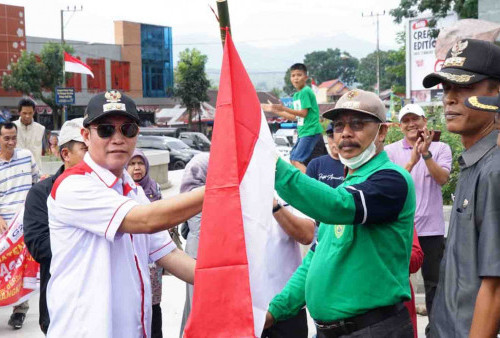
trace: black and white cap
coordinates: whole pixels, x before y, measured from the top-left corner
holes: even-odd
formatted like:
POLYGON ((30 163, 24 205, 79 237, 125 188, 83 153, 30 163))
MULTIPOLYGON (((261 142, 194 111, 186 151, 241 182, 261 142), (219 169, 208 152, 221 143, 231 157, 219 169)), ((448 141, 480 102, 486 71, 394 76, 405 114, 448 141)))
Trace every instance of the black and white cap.
POLYGON ((121 115, 129 117, 139 124, 140 121, 135 102, 128 96, 116 90, 111 90, 106 92, 98 94, 92 97, 89 102, 86 109, 83 123, 84 127, 88 127, 93 122, 98 119, 111 114, 117 115, 121 115))
POLYGON ((464 39, 457 42, 448 52, 446 58, 440 71, 435 72, 428 75, 423 79, 423 87, 430 88, 440 83, 446 82, 461 85, 466 85, 473 84, 488 78, 500 79, 500 47, 491 42, 473 39, 464 39))

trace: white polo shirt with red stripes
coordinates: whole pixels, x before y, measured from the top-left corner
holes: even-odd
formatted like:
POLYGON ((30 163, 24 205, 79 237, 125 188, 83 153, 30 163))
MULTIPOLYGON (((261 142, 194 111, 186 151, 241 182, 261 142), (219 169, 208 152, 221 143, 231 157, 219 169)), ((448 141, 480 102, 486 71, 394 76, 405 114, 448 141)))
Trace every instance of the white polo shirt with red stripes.
POLYGON ((48 337, 135 337, 149 337, 151 324, 151 290, 148 264, 156 261, 169 253, 176 248, 167 231, 154 234, 131 234, 116 232, 127 213, 136 205, 150 203, 142 189, 136 185, 128 173, 124 170, 122 178, 118 178, 109 171, 95 163, 88 152, 81 163, 74 167, 65 171, 55 182, 47 202, 48 208, 52 260, 50 270, 51 276, 47 290, 47 301, 50 318, 48 337))

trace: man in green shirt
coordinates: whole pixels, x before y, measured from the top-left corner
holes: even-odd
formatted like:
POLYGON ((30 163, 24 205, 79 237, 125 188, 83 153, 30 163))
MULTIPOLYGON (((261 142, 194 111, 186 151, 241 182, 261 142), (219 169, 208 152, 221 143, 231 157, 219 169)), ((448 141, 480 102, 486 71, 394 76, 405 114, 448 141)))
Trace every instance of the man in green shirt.
POLYGON ((336 141, 339 147, 339 158, 348 170, 345 181, 335 189, 306 176, 282 160, 277 161, 275 186, 280 196, 300 211, 321 222, 319 230, 318 242, 311 249, 285 287, 270 303, 266 320, 266 326, 293 316, 306 304, 317 328, 318 337, 408 337, 413 337, 413 330, 409 315, 402 302, 410 300, 410 291, 408 273, 412 245, 415 204, 415 192, 412 179, 407 171, 391 162, 383 149, 383 142, 387 133, 385 122, 385 106, 375 94, 359 90, 352 90, 341 97, 335 108, 325 113, 324 117, 333 120, 336 141))
POLYGON ((290 154, 290 162, 297 168, 305 174, 306 168, 305 162, 311 157, 316 144, 322 137, 323 129, 319 121, 319 109, 314 92, 306 83, 308 78, 307 73, 307 69, 304 64, 298 63, 291 66, 291 73, 290 77, 292 84, 297 91, 293 97, 293 109, 288 108, 280 104, 272 104, 272 111, 280 116, 289 120, 293 120, 297 119, 297 125, 298 139, 290 154))

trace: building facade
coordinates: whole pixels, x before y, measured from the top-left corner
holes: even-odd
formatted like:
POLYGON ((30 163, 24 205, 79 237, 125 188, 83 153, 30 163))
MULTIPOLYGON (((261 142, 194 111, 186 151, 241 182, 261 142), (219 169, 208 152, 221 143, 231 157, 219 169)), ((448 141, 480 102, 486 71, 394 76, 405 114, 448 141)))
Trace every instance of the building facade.
MULTIPOLYGON (((10 70, 10 64, 17 61, 21 55, 22 51, 26 49, 25 20, 24 8, 23 7, 0 4, 0 75, 6 75, 10 70)), ((6 91, 0 87, 0 97, 17 97, 18 93, 6 91)))
MULTIPOLYGON (((70 114, 69 118, 82 115, 83 111, 89 100, 94 94, 111 89, 119 89, 134 98, 140 110, 147 111, 155 111, 160 108, 173 106, 176 102, 172 99, 174 82, 172 42, 172 28, 125 21, 114 21, 115 44, 91 43, 83 41, 66 40, 65 43, 71 46, 75 52, 71 54, 91 67, 94 77, 76 73, 68 73, 66 79, 66 87, 71 87, 75 89, 75 104, 67 108, 70 114)), ((60 43, 60 39, 55 39, 27 36, 25 32, 25 20, 23 7, 0 4, 0 74, 7 74, 10 70, 10 64, 17 61, 23 50, 39 54, 46 43, 51 42, 60 43)), ((15 114, 18 101, 23 95, 17 92, 0 89, 0 110, 9 110, 15 114)), ((38 102, 37 113, 51 113, 51 109, 42 102, 38 102)))

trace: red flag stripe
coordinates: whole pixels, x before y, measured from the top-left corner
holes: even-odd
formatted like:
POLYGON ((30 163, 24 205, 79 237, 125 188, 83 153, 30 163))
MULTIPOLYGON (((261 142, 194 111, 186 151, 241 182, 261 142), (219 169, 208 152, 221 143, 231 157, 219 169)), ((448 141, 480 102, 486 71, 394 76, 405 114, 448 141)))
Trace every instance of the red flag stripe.
POLYGON ((84 63, 80 60, 65 52, 64 53, 64 61, 67 62, 75 63, 81 65, 85 67, 91 71, 92 70, 91 67, 84 63))
POLYGON ((185 337, 255 337, 248 264, 243 223, 240 189, 240 184, 250 162, 259 134, 261 123, 261 112, 258 97, 234 46, 230 34, 226 32, 226 39, 217 104, 217 108, 206 187, 195 277, 195 285, 192 310, 185 332, 185 337))

